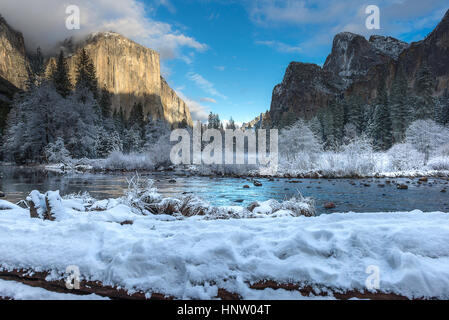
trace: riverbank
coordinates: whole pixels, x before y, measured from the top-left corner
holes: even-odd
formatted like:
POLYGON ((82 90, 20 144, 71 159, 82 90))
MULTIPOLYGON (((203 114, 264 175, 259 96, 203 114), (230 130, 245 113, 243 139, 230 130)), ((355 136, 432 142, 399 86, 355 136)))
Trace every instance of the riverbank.
POLYGON ((312 171, 290 171, 286 172, 282 170, 275 172, 271 172, 264 173, 263 171, 251 170, 243 174, 233 172, 224 168, 217 169, 210 166, 208 170, 194 166, 175 166, 160 168, 156 170, 138 169, 134 168, 130 169, 120 168, 121 169, 104 168, 100 166, 95 167, 87 164, 70 166, 66 164, 50 164, 39 166, 46 170, 62 174, 73 173, 92 173, 109 174, 130 173, 137 172, 145 174, 154 173, 170 173, 174 175, 181 176, 217 177, 248 178, 260 178, 264 179, 269 178, 306 179, 355 179, 378 178, 421 178, 425 177, 434 178, 449 178, 449 170, 413 170, 389 172, 374 172, 365 174, 361 174, 353 172, 334 171, 332 172, 320 170, 312 171))
MULTIPOLYGON (((449 190, 449 180, 445 178, 375 178, 353 179, 315 179, 259 177, 253 178, 213 176, 197 176, 175 171, 166 172, 140 173, 141 177, 153 179, 159 193, 165 197, 175 198, 179 196, 193 195, 206 200, 213 206, 248 206, 255 201, 262 202, 272 199, 282 202, 299 194, 315 199, 317 214, 343 212, 388 212, 420 210, 424 212, 445 211, 449 212, 449 201, 447 197, 449 190), (329 208, 329 203, 333 203, 334 208, 329 208)), ((129 179, 134 176, 136 172, 86 173, 67 172, 63 174, 48 171, 43 168, 30 167, 0 166, 0 173, 3 177, 0 181, 0 189, 7 195, 3 199, 16 203, 26 198, 31 190, 60 190, 62 195, 89 193, 93 197, 100 200, 122 197, 127 192, 129 179)))

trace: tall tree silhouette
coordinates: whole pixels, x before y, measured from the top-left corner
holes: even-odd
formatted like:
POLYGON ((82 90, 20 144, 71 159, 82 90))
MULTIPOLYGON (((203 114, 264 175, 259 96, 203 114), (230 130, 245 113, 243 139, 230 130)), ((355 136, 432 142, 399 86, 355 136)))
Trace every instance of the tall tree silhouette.
POLYGON ((68 68, 67 63, 62 50, 59 54, 55 69, 52 76, 53 82, 57 92, 63 97, 67 98, 70 93, 72 89, 72 85, 69 78, 68 72, 68 68))
POLYGON ((92 60, 85 49, 82 49, 77 64, 76 89, 78 90, 87 89, 92 92, 95 99, 99 98, 98 97, 98 84, 95 67, 92 60))

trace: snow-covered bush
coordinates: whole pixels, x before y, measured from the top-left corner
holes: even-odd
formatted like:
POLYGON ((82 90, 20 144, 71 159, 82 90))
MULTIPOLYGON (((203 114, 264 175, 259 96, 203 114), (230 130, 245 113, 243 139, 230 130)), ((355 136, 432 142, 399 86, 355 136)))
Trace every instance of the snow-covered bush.
POLYGON ((52 143, 57 143, 57 139, 63 139, 65 147, 73 158, 96 157, 95 142, 97 136, 99 117, 97 112, 98 106, 96 101, 90 92, 76 91, 65 99, 56 92, 53 84, 47 80, 39 86, 32 87, 27 91, 17 96, 12 105, 12 109, 8 117, 3 149, 7 159, 20 163, 28 161, 37 162, 45 161, 45 147, 52 143))
POLYGON ((129 186, 125 196, 121 202, 132 208, 137 214, 148 215, 152 214, 157 215, 170 215, 179 218, 198 216, 207 219, 235 219, 252 218, 286 216, 305 216, 309 217, 315 215, 315 205, 313 200, 299 195, 281 203, 274 200, 262 203, 255 203, 251 208, 235 207, 214 207, 206 201, 194 196, 187 196, 180 198, 163 198, 157 191, 151 179, 144 179, 136 175, 128 181, 129 186), (262 210, 258 207, 269 208, 269 210, 262 210))
POLYGON ((376 158, 370 142, 366 137, 363 136, 356 139, 347 145, 346 145, 339 151, 329 151, 321 154, 314 170, 317 171, 322 171, 328 175, 343 176, 348 176, 372 174, 374 172, 376 165, 376 158))
POLYGON ((147 152, 152 162, 157 167, 167 167, 171 165, 170 155, 172 147, 172 143, 170 141, 170 132, 159 137, 156 142, 152 145, 148 146, 147 152))
POLYGON ((70 163, 74 160, 71 159, 69 151, 65 148, 64 141, 62 138, 58 138, 54 143, 50 143, 46 146, 44 150, 47 161, 47 162, 52 163, 70 163))
POLYGON ((132 178, 128 180, 128 188, 123 199, 123 202, 132 208, 137 209, 137 212, 141 214, 154 213, 158 213, 154 210, 156 204, 162 200, 162 196, 156 192, 158 191, 154 186, 154 181, 150 179, 143 179, 140 175, 136 174, 132 178))
POLYGON ((234 176, 232 175, 242 176, 247 175, 252 172, 256 172, 260 168, 256 165, 245 164, 237 165, 224 165, 226 164, 218 165, 213 164, 211 165, 207 165, 204 164, 195 166, 195 172, 201 175, 217 175, 234 176))
POLYGON ((406 135, 406 142, 412 145, 417 150, 425 155, 426 162, 433 154, 434 156, 436 152, 441 146, 449 143, 449 129, 445 127, 438 124, 432 120, 420 120, 413 122, 407 130, 406 135))
POLYGON ((449 157, 447 156, 438 156, 440 157, 435 157, 430 159, 427 164, 427 167, 432 170, 436 170, 440 171, 447 170, 449 171, 449 157))
POLYGON ((316 215, 315 207, 315 203, 313 199, 309 198, 304 198, 300 193, 298 195, 292 198, 281 203, 275 200, 269 200, 261 203, 257 202, 252 204, 249 209, 252 209, 252 212, 257 215, 268 215, 273 217, 288 216, 293 216, 297 217, 302 216, 311 217, 316 215))
POLYGON ((102 158, 106 158, 114 152, 119 151, 120 153, 123 149, 123 144, 121 140, 120 136, 117 131, 114 130, 109 132, 101 128, 98 133, 97 138, 95 142, 96 156, 102 158))
POLYGON ((398 171, 417 170, 423 168, 425 159, 424 154, 417 151, 412 145, 408 143, 398 144, 393 146, 387 153, 390 159, 390 163, 391 169, 388 171, 398 171))
POLYGON ((119 151, 114 151, 116 152, 112 152, 110 156, 102 162, 94 163, 94 167, 98 169, 119 170, 125 170, 129 171, 136 170, 154 170, 155 167, 151 156, 147 153, 135 154, 137 153, 128 154, 126 155, 119 151))
POLYGON ((291 167, 295 167, 300 170, 310 170, 313 164, 317 159, 317 157, 322 150, 322 147, 312 131, 305 122, 304 120, 299 120, 293 125, 282 130, 279 137, 279 153, 283 164, 291 167))

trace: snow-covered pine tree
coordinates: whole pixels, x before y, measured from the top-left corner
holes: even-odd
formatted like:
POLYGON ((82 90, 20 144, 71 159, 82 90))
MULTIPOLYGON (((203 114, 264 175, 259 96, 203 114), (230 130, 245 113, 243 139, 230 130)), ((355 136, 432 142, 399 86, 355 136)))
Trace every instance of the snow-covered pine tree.
POLYGON ((123 146, 120 135, 117 131, 113 130, 107 130, 104 128, 99 128, 97 138, 95 143, 96 153, 97 157, 104 158, 108 157, 111 154, 116 151, 123 151, 123 146))
POLYGON ((130 128, 137 125, 139 128, 143 128, 145 124, 145 118, 143 110, 143 106, 141 102, 137 102, 139 103, 134 103, 133 107, 132 107, 128 121, 128 127, 130 128))
MULTIPOLYGON (((332 137, 332 143, 333 147, 337 147, 341 145, 343 140, 344 133, 344 129, 345 121, 344 123, 345 113, 345 108, 344 103, 340 98, 335 98, 330 100, 327 110, 327 115, 329 123, 327 125, 331 127, 326 130, 326 136, 328 137, 332 137)), ((327 137, 327 142, 329 143, 329 139, 327 137)))
POLYGON ((134 126, 129 129, 124 130, 123 141, 123 150, 127 153, 140 152, 142 151, 142 147, 144 143, 142 138, 140 129, 135 126, 134 126))
POLYGON ((449 124, 449 91, 446 89, 444 94, 437 101, 435 108, 435 120, 440 124, 445 125, 449 124))
POLYGON ((226 129, 231 130, 235 130, 236 128, 235 122, 233 118, 231 117, 229 121, 226 125, 226 129))
POLYGON ((151 150, 161 137, 166 135, 170 133, 170 129, 168 125, 165 121, 158 119, 155 120, 149 117, 146 125, 145 128, 145 140, 144 149, 148 151, 151 150))
POLYGON ((357 130, 357 134, 359 135, 364 131, 365 127, 364 123, 363 104, 363 100, 358 96, 351 96, 348 101, 347 105, 348 105, 347 109, 348 115, 348 123, 353 124, 357 130))
POLYGON ((44 57, 40 48, 39 46, 34 53, 29 54, 29 63, 28 76, 29 74, 27 88, 37 85, 41 82, 44 77, 45 72, 44 57))
POLYGON ((312 131, 304 120, 300 119, 293 125, 283 129, 281 131, 279 139, 279 150, 282 156, 286 157, 287 161, 295 161, 299 157, 304 157, 305 154, 312 158, 321 151, 321 146, 318 139, 317 139, 312 131))
POLYGON ((385 87, 385 83, 382 81, 378 90, 377 96, 374 103, 374 115, 373 122, 372 135, 374 146, 377 150, 388 150, 392 145, 392 129, 391 118, 389 108, 389 101, 387 92, 385 87))
POLYGON ((111 105, 112 107, 111 95, 106 86, 107 85, 104 85, 101 91, 100 100, 99 99, 99 104, 102 114, 103 119, 106 119, 111 117, 111 105))
POLYGON ((308 125, 310 129, 313 133, 321 145, 323 144, 323 127, 319 119, 318 115, 314 117, 308 122, 308 125))
POLYGON ((122 136, 124 132, 126 126, 124 112, 122 107, 121 106, 119 110, 115 110, 113 115, 114 129, 122 136))
POLYGON ((424 119, 432 119, 435 105, 435 101, 432 95, 433 91, 434 81, 430 69, 425 62, 419 69, 416 81, 415 88, 417 92, 414 103, 415 117, 414 115, 415 120, 424 119))
POLYGON ((52 79, 56 90, 62 97, 67 98, 70 94, 72 90, 72 85, 69 78, 68 69, 67 63, 62 50, 61 50, 57 60, 56 67, 52 75, 52 79))
POLYGON ((211 112, 208 117, 208 123, 207 125, 208 129, 223 129, 223 124, 222 124, 218 114, 214 114, 211 112))
POLYGON ((60 117, 57 107, 61 100, 65 100, 56 91, 51 81, 45 81, 38 86, 31 87, 28 91, 16 96, 12 104, 12 108, 7 121, 7 126, 5 133, 4 153, 7 160, 14 161, 18 163, 24 163, 28 161, 37 162, 41 162, 45 160, 43 149, 50 143, 54 142, 59 135, 58 132, 61 126, 59 121, 60 117))
POLYGON ((417 150, 425 155, 425 161, 427 162, 432 154, 434 154, 440 147, 449 143, 449 128, 441 126, 434 121, 429 119, 426 120, 418 120, 412 123, 407 130, 406 135, 406 142, 414 146, 416 150, 417 150))
POLYGON ((54 143, 49 143, 44 149, 45 156, 46 158, 46 162, 51 163, 65 163, 70 162, 71 159, 69 151, 65 148, 64 140, 60 137, 59 136, 54 143))
POLYGON ((85 88, 89 89, 95 99, 97 99, 98 95, 98 83, 96 75, 96 71, 93 62, 85 49, 82 49, 77 63, 76 88, 85 88))
POLYGON ((85 157, 92 158, 96 157, 96 143, 99 130, 102 124, 100 119, 101 115, 99 106, 92 93, 88 88, 84 88, 78 87, 73 94, 59 104, 57 110, 62 134, 58 135, 63 136, 66 143, 66 147, 74 158, 83 158, 85 157))
POLYGON ((329 101, 328 107, 324 109, 323 109, 319 112, 318 117, 322 125, 323 130, 322 141, 324 142, 324 146, 326 150, 336 149, 337 145, 336 140, 334 134, 334 124, 333 122, 334 120, 330 106, 331 101, 330 103, 329 101))
POLYGON ((393 143, 402 143, 405 137, 405 132, 409 124, 409 120, 408 99, 408 94, 407 81, 403 75, 403 73, 399 73, 396 77, 393 83, 390 98, 391 120, 392 124, 393 136, 393 143))

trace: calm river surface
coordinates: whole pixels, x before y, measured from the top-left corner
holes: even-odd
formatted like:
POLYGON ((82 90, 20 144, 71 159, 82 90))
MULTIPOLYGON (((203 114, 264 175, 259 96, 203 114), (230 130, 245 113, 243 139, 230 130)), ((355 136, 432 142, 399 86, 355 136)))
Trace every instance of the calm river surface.
MULTIPOLYGON (((430 178, 428 183, 418 184, 418 179, 337 179, 333 180, 295 179, 276 179, 272 181, 265 179, 256 179, 264 185, 258 188, 245 179, 231 178, 187 177, 177 176, 167 173, 141 175, 155 180, 155 185, 162 195, 178 197, 191 192, 215 205, 248 205, 252 202, 273 199, 281 201, 290 198, 299 191, 305 196, 315 198, 318 213, 345 212, 351 212, 410 211, 416 209, 424 211, 440 211, 449 212, 449 186, 447 180, 430 178), (337 207, 333 210, 324 210, 323 205, 328 202, 334 202, 337 207), (395 187, 397 183, 408 184, 409 190, 399 190, 395 187), (249 185, 251 189, 244 189, 243 185, 249 185), (176 183, 169 183, 171 179, 176 179, 176 183), (445 189, 448 193, 440 192, 445 189)), ((62 175, 34 168, 21 168, 9 166, 0 166, 0 190, 6 194, 6 200, 16 202, 25 198, 33 190, 44 192, 51 190, 60 190, 61 195, 87 191, 96 199, 115 198, 122 196, 128 185, 126 178, 130 178, 133 174, 74 174, 62 175)))

